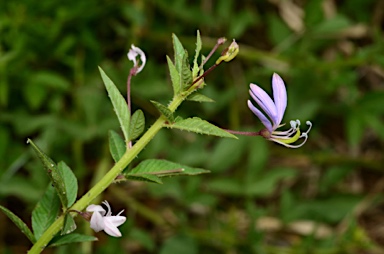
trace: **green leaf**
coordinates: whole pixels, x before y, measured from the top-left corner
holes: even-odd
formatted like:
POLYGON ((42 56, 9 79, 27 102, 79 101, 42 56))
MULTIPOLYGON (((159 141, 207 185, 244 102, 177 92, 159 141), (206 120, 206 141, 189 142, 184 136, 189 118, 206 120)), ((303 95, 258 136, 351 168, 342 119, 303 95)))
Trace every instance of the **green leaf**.
POLYGON ((47 189, 42 198, 37 204, 32 213, 32 226, 34 233, 36 239, 38 240, 46 230, 56 219, 59 214, 60 208, 60 200, 54 188, 50 185, 47 189))
POLYGON ((145 120, 144 113, 140 109, 135 111, 131 118, 130 129, 130 139, 133 140, 139 137, 144 130, 145 124, 145 120))
POLYGON ((197 117, 192 117, 194 118, 189 118, 176 122, 173 124, 167 125, 167 127, 172 128, 178 129, 186 131, 189 131, 201 134, 218 136, 220 137, 224 137, 233 138, 237 139, 237 137, 226 131, 208 122, 197 117))
POLYGON ((62 236, 57 236, 54 238, 52 240, 49 245, 51 247, 55 247, 72 243, 85 242, 93 241, 97 241, 98 240, 96 237, 92 236, 73 233, 74 234, 70 234, 62 236))
POLYGON ((193 78, 196 78, 198 74, 199 70, 199 66, 197 62, 198 58, 199 55, 202 47, 202 43, 199 30, 197 30, 197 39, 195 53, 193 64, 193 69, 192 74, 193 78))
POLYGON ((268 23, 268 38, 276 45, 278 44, 292 34, 292 32, 285 22, 282 20, 280 16, 274 13, 267 16, 268 23))
POLYGON ((36 83, 31 80, 31 82, 26 83, 23 90, 22 91, 25 98, 25 101, 30 105, 28 106, 35 110, 41 107, 46 100, 48 93, 49 90, 43 85, 39 83, 36 83))
POLYGON ((210 171, 204 169, 198 168, 189 167, 184 165, 172 162, 166 160, 154 159, 149 159, 143 161, 129 172, 130 175, 141 174, 150 174, 155 175, 159 177, 169 176, 182 175, 195 175, 205 173, 209 173, 210 171))
POLYGON ((347 139, 350 146, 356 148, 359 144, 363 136, 365 128, 363 119, 362 118, 360 111, 356 110, 351 110, 349 114, 347 116, 345 128, 346 128, 347 139))
POLYGON ((182 77, 182 89, 184 90, 188 88, 192 85, 192 73, 188 57, 188 52, 185 50, 182 63, 182 73, 181 71, 182 77))
POLYGON ((68 207, 72 206, 75 201, 76 201, 78 188, 78 182, 76 177, 72 171, 66 164, 66 163, 62 161, 58 163, 57 167, 63 177, 64 182, 66 191, 66 195, 68 202, 67 207, 68 207))
POLYGON ((124 141, 119 134, 112 130, 110 130, 109 133, 109 144, 110 152, 115 162, 118 162, 122 156, 123 156, 126 151, 126 146, 124 141))
POLYGON ((363 97, 356 102, 356 104, 361 111, 365 112, 369 112, 374 115, 379 114, 383 114, 384 112, 384 107, 381 107, 382 103, 384 99, 384 91, 371 91, 373 92, 369 92, 365 93, 363 97))
POLYGON ((70 214, 66 214, 64 220, 64 225, 61 231, 61 235, 66 235, 74 231, 77 227, 75 222, 73 218, 70 214))
POLYGON ((191 237, 186 235, 179 234, 169 238, 165 241, 161 247, 160 251, 157 253, 161 254, 176 253, 190 254, 194 254, 199 253, 199 249, 198 244, 195 239, 191 237))
POLYGON ((291 207, 289 213, 285 215, 287 220, 291 221, 296 220, 306 219, 310 220, 321 221, 325 223, 338 223, 349 214, 354 207, 362 201, 362 197, 359 195, 349 195, 333 193, 333 195, 329 197, 325 197, 321 199, 305 199, 295 202, 291 207), (328 208, 332 207, 332 209, 328 208))
POLYGON ((236 167, 235 165, 242 165, 241 161, 244 157, 244 153, 248 150, 247 144, 249 143, 249 137, 241 137, 237 140, 229 139, 221 139, 217 141, 213 148, 211 147, 209 162, 207 163, 207 167, 214 172, 217 173, 236 167), (225 158, 225 160, 222 159, 225 158))
POLYGON ((338 184, 349 174, 354 170, 354 168, 347 165, 338 165, 336 166, 332 166, 330 167, 323 173, 318 185, 321 193, 325 195, 330 192, 332 193, 332 188, 338 184))
POLYGON ((4 212, 4 213, 21 231, 33 244, 36 242, 35 238, 32 232, 26 224, 17 216, 12 212, 6 208, 0 205, 0 210, 4 212))
POLYGON ((380 138, 384 140, 384 134, 382 130, 384 129, 384 125, 382 121, 378 115, 370 114, 366 113, 368 114, 363 115, 363 118, 367 125, 368 126, 377 133, 377 134, 380 138))
POLYGON ((119 121, 126 143, 130 140, 129 134, 130 114, 127 103, 115 85, 100 67, 99 66, 99 70, 106 88, 109 96, 113 105, 114 109, 119 121))
POLYGON ((55 188, 63 206, 63 207, 67 207, 68 202, 66 194, 66 190, 64 181, 63 177, 61 173, 58 169, 54 161, 50 158, 44 153, 41 150, 38 146, 34 144, 32 140, 28 139, 27 142, 31 144, 34 150, 43 164, 55 188))
POLYGON ((215 102, 214 100, 202 94, 198 93, 194 93, 190 95, 187 98, 187 100, 191 101, 200 102, 215 102))
POLYGON ((242 196, 244 195, 243 184, 235 181, 233 179, 225 178, 218 178, 220 179, 215 179, 209 182, 208 184, 208 188, 210 192, 214 192, 227 195, 236 196, 242 196))
POLYGON ((165 106, 158 102, 151 100, 151 103, 159 110, 161 114, 165 116, 170 123, 173 123, 174 121, 174 117, 172 112, 165 106))
POLYGON ((317 35, 325 35, 334 34, 340 32, 340 30, 344 29, 350 26, 351 26, 351 21, 346 17, 342 15, 337 15, 329 19, 326 19, 321 23, 317 26, 312 29, 311 32, 317 35))
POLYGON ((281 181, 286 180, 293 178, 297 175, 297 171, 291 168, 277 168, 268 171, 262 175, 255 181, 242 187, 246 195, 255 196, 267 196, 271 195, 276 188, 277 184, 281 181))
POLYGON ((147 232, 144 230, 136 228, 132 228, 130 231, 128 238, 132 240, 130 241, 134 241, 140 243, 148 252, 152 253, 155 251, 156 247, 156 246, 155 242, 150 233, 151 232, 147 232))
POLYGON ((174 51, 174 55, 175 59, 174 60, 176 69, 180 74, 182 71, 182 67, 185 51, 185 50, 183 46, 178 38, 175 34, 172 34, 174 51))
POLYGON ((140 174, 124 173, 124 175, 127 179, 137 181, 149 182, 154 183, 161 184, 163 183, 161 179, 157 176, 152 174, 140 174))
POLYGON ((175 95, 179 94, 181 90, 181 81, 180 74, 177 70, 175 66, 169 57, 167 55, 167 59, 170 75, 173 88, 174 94, 175 95))

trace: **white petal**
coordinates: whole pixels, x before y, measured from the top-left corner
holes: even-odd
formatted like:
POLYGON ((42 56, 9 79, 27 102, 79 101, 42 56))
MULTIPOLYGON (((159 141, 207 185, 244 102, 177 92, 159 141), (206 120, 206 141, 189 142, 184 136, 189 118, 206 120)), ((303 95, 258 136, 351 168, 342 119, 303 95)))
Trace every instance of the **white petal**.
POLYGON ((96 232, 100 232, 98 231, 104 230, 105 226, 104 221, 105 216, 104 218, 99 212, 93 212, 90 222, 90 227, 96 232))
POLYGON ((107 225, 109 226, 106 226, 104 230, 108 235, 116 237, 121 237, 122 235, 118 228, 112 225, 107 225))
POLYGON ((130 46, 133 48, 131 49, 130 49, 127 55, 128 59, 134 62, 134 66, 136 66, 137 63, 136 58, 138 54, 136 50, 134 50, 134 45, 130 46))
POLYGON ((141 72, 144 67, 146 63, 146 58, 145 54, 140 48, 136 47, 132 44, 127 56, 128 56, 128 59, 134 62, 134 66, 137 66, 138 64, 136 60, 137 55, 139 55, 140 56, 141 64, 139 68, 138 69, 136 74, 140 72, 141 72))
POLYGON ((126 218, 122 216, 116 216, 119 217, 123 217, 121 218, 116 218, 115 216, 111 216, 109 217, 104 217, 105 220, 104 221, 105 224, 104 231, 108 234, 115 237, 121 237, 122 235, 117 226, 122 224, 125 222, 126 218))
POLYGON ((104 200, 106 201, 101 202, 105 205, 106 205, 108 210, 107 211, 106 215, 104 216, 111 216, 112 213, 111 208, 108 202, 109 201, 104 200))
POLYGON ((117 227, 121 225, 126 221, 126 217, 124 216, 111 216, 109 217, 104 217, 104 220, 107 225, 107 221, 108 223, 112 223, 113 225, 117 227))
POLYGON ((102 215, 104 216, 106 212, 104 208, 103 207, 99 205, 94 205, 93 204, 89 205, 86 209, 86 211, 91 212, 98 212, 102 215))

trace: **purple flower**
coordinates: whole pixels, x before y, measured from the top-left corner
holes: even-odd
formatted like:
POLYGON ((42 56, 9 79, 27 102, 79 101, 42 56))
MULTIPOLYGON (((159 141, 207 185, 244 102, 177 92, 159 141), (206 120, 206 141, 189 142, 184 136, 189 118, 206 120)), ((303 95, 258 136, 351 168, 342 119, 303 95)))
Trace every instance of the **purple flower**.
POLYGON ((273 100, 271 98, 262 88, 254 84, 250 84, 250 94, 257 104, 265 113, 262 113, 259 109, 254 106, 250 100, 248 100, 248 106, 253 113, 258 117, 266 128, 267 129, 260 131, 261 135, 267 139, 291 148, 297 148, 302 146, 306 141, 308 137, 308 134, 312 126, 311 122, 307 120, 306 124, 309 125, 309 129, 305 132, 301 133, 300 128, 300 120, 290 121, 291 128, 286 131, 275 131, 285 124, 281 124, 287 104, 287 94, 284 82, 278 74, 274 73, 272 78, 273 100), (304 138, 304 141, 298 145, 290 145, 295 142, 300 138, 304 138))

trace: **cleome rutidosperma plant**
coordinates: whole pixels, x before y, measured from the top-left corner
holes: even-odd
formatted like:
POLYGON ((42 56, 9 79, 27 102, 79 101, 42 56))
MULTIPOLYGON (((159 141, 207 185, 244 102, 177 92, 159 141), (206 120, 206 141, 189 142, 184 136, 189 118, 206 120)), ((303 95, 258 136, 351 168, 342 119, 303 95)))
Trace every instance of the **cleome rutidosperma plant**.
POLYGON ((114 166, 86 193, 78 199, 78 183, 76 177, 68 165, 62 161, 57 163, 47 155, 31 140, 27 140, 43 164, 51 183, 32 212, 32 223, 33 233, 23 221, 7 208, 0 206, 0 210, 4 212, 26 236, 33 243, 29 253, 40 253, 47 247, 86 241, 96 241, 96 237, 75 232, 76 226, 74 217, 78 215, 88 221, 91 228, 96 232, 103 231, 110 236, 117 237, 123 236, 118 227, 126 221, 124 210, 113 216, 108 201, 102 201, 104 206, 90 203, 113 183, 127 181, 144 181, 154 183, 162 183, 162 177, 185 175, 190 176, 209 172, 208 170, 190 167, 166 160, 150 159, 142 161, 135 167, 131 169, 127 167, 148 144, 161 128, 175 129, 226 138, 237 138, 234 134, 239 135, 260 136, 290 148, 296 148, 301 146, 306 142, 310 128, 312 124, 308 121, 309 128, 306 132, 300 131, 300 120, 290 122, 290 129, 283 131, 276 131, 285 124, 281 124, 287 104, 287 95, 284 80, 276 73, 272 75, 273 99, 263 90, 255 84, 250 84, 250 95, 260 108, 259 110, 250 100, 247 102, 250 109, 261 121, 266 128, 256 132, 245 132, 222 129, 197 116, 183 119, 177 115, 177 110, 180 104, 187 99, 199 102, 211 102, 211 99, 197 92, 206 86, 205 77, 223 62, 228 62, 234 59, 239 51, 239 47, 235 40, 224 50, 213 66, 204 71, 204 65, 217 49, 226 42, 225 38, 218 39, 216 44, 207 57, 201 55, 202 42, 198 31, 195 54, 192 67, 189 63, 188 54, 177 37, 173 34, 174 56, 173 62, 167 55, 167 59, 173 90, 173 98, 167 106, 155 101, 150 101, 158 109, 160 116, 144 134, 145 119, 143 111, 139 109, 132 113, 130 97, 131 83, 131 77, 139 74, 145 66, 146 60, 145 54, 140 48, 133 45, 127 55, 134 64, 128 75, 127 84, 127 96, 126 100, 104 71, 100 68, 100 73, 108 94, 121 127, 122 137, 112 129, 109 133, 109 142, 110 152, 115 162, 114 166), (300 144, 293 144, 300 139, 304 139, 300 144))

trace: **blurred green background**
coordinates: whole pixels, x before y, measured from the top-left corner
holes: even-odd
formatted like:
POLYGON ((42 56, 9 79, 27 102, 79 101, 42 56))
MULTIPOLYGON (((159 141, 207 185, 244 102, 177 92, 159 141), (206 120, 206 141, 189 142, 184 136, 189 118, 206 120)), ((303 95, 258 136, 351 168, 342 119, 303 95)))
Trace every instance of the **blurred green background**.
MULTIPOLYGON (((383 153, 384 141, 384 0, 360 0, 338 1, 327 0, 211 1, 160 0, 114 1, 46 1, 18 0, 0 1, 0 204, 6 206, 30 225, 30 214, 48 184, 48 178, 39 161, 26 144, 26 137, 32 138, 56 161, 64 160, 74 171, 79 180, 80 196, 113 164, 108 148, 107 135, 109 129, 119 130, 118 123, 96 67, 100 65, 125 94, 127 73, 133 64, 125 57, 132 43, 144 50, 148 61, 143 71, 132 80, 132 109, 143 109, 148 127, 159 114, 148 100, 152 99, 166 103, 171 99, 171 89, 165 55, 173 56, 171 34, 175 33, 192 56, 198 28, 203 36, 203 53, 207 55, 218 37, 235 38, 240 46, 240 55, 230 63, 221 65, 205 79, 208 86, 201 92, 217 101, 210 104, 184 103, 178 113, 184 117, 199 116, 223 128, 253 131, 261 129, 262 125, 246 106, 249 82, 256 83, 270 92, 272 72, 277 72, 286 82, 288 93, 288 107, 283 121, 287 122, 292 119, 311 120, 314 126, 307 143, 301 149, 289 149, 256 137, 241 137, 237 140, 221 139, 177 131, 162 130, 134 162, 149 158, 161 158, 211 170, 211 174, 192 177, 168 178, 162 186, 137 181, 111 186, 98 201, 108 199, 115 213, 124 208, 128 217, 121 229, 124 237, 117 239, 98 233, 99 241, 91 244, 66 246, 45 251, 48 253, 185 253, 383 253, 384 239, 384 158, 383 153)), ((0 218, 0 253, 24 253, 31 245, 25 237, 2 212, 0 218)), ((78 218, 78 232, 85 232, 89 224, 78 218)), ((208 67, 214 63, 214 58, 207 63, 208 67)))

